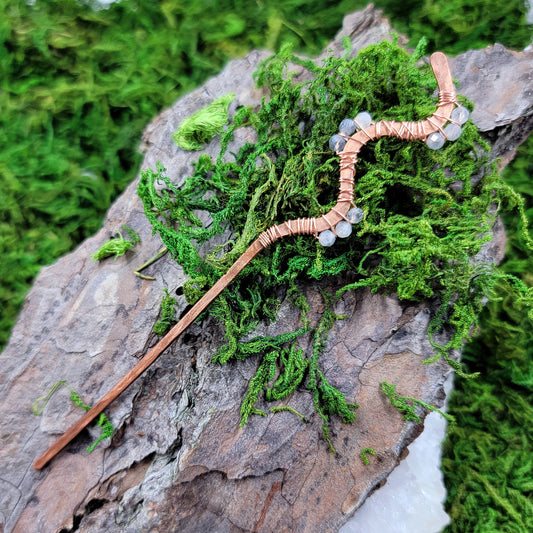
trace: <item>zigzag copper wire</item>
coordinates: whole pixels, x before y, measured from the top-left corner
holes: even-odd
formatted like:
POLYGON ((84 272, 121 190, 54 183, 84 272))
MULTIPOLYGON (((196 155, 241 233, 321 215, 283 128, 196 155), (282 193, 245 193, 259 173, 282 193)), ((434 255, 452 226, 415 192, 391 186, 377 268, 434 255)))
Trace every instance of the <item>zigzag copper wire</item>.
MULTIPOLYGON (((340 154, 340 185, 337 203, 330 211, 321 217, 300 219, 293 228, 294 221, 288 221, 265 230, 234 263, 229 269, 158 343, 145 354, 141 360, 100 400, 79 420, 51 445, 34 463, 34 468, 41 469, 106 408, 112 402, 142 374, 146 371, 161 354, 209 305, 236 277, 250 262, 256 255, 278 239, 295 234, 312 234, 316 237, 322 231, 334 228, 336 224, 345 218, 348 211, 353 205, 353 187, 357 154, 363 145, 382 136, 381 127, 387 123, 377 123, 364 128, 348 138, 344 151, 347 155, 340 154), (348 154, 351 159, 348 164, 348 154)), ((439 89, 438 113, 416 124, 417 135, 412 138, 424 139, 433 132, 440 131, 447 121, 457 101, 451 75, 445 55, 437 51, 431 56, 430 61, 439 89)), ((396 131, 397 136, 411 140, 411 123, 401 135, 396 131)))

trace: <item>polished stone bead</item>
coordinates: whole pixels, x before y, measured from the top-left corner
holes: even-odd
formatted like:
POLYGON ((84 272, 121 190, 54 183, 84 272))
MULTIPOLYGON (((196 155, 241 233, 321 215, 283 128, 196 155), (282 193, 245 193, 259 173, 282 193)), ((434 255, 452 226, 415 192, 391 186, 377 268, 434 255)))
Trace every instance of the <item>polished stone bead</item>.
POLYGON ((347 220, 352 224, 356 224, 362 221, 363 217, 364 217, 364 213, 360 208, 354 207, 349 210, 346 216, 347 220))
POLYGON ((337 236, 341 238, 345 238, 349 236, 352 232, 352 226, 349 222, 342 220, 336 225, 335 230, 337 236))
POLYGON ((329 146, 331 150, 337 152, 341 152, 344 148, 346 144, 346 140, 341 136, 337 134, 335 134, 330 138, 329 142, 329 146))
POLYGON ((459 106, 454 109, 451 114, 451 119, 454 121, 460 123, 458 124, 463 124, 468 120, 469 116, 469 112, 465 107, 461 106, 459 106))
POLYGON ((353 120, 353 119, 348 118, 343 120, 342 120, 339 126, 339 132, 347 136, 350 136, 355 132, 356 128, 355 124, 353 120))
POLYGON ((444 129, 444 132, 446 137, 449 141, 453 141, 457 140, 460 136, 462 132, 462 128, 458 124, 452 123, 448 123, 444 129))
POLYGON ((426 142, 426 143, 430 149, 436 150, 442 148, 445 142, 445 139, 443 135, 439 132, 434 132, 427 137, 426 142))
POLYGON ((372 118, 370 113, 365 111, 360 113, 356 116, 354 120, 356 125, 358 129, 363 129, 369 126, 372 122, 372 118))
POLYGON ((318 239, 320 243, 321 244, 326 247, 332 246, 335 242, 336 238, 335 234, 330 230, 327 230, 323 231, 319 234, 318 239))

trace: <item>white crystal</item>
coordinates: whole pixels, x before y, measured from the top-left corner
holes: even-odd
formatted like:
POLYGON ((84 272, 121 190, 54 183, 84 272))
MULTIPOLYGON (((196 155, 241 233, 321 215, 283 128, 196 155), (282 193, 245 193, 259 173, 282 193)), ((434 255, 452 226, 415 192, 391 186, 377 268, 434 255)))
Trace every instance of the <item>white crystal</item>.
POLYGON ((459 106, 454 109, 451 114, 451 119, 454 121, 460 123, 458 124, 463 124, 468 120, 469 116, 469 112, 465 107, 461 106, 459 106))
POLYGON ((321 244, 326 247, 332 246, 335 242, 336 238, 335 234, 330 230, 327 230, 323 231, 319 234, 318 239, 320 243, 321 244))
POLYGON ((462 128, 458 124, 452 123, 448 123, 444 129, 444 132, 446 137, 449 141, 453 141, 457 140, 460 136, 462 132, 462 128))
POLYGON ((359 129, 363 129, 369 126, 372 122, 372 118, 370 113, 365 111, 358 114, 357 115, 354 120, 356 124, 356 125, 359 129))
POLYGON ((338 223, 335 228, 335 231, 338 237, 343 238, 345 238, 349 236, 352 232, 352 225, 348 222, 343 220, 338 223))
POLYGON ((343 120, 342 120, 339 126, 339 132, 345 135, 350 136, 355 132, 356 128, 355 124, 353 120, 353 119, 348 118, 343 120))
POLYGON ((349 210, 346 216, 347 219, 351 224, 355 224, 360 223, 364 216, 364 213, 360 208, 354 207, 349 210))
POLYGON ((445 140, 444 136, 439 132, 434 132, 427 137, 426 142, 426 143, 430 149, 436 150, 441 148, 444 144, 445 140))
MULTIPOLYGON (((408 448, 409 454, 389 476, 385 485, 372 494, 339 531, 339 533, 439 533, 450 521, 450 517, 445 513, 442 503, 446 496, 440 468, 442 443, 446 432, 446 420, 434 411, 427 415, 424 422, 424 431, 408 448)), ((452 382, 449 378, 444 388, 450 391, 452 382)), ((376 459, 369 456, 371 462, 376 459)))
POLYGON ((329 146, 331 150, 337 152, 341 152, 344 148, 346 141, 343 137, 337 134, 335 134, 330 138, 329 142, 329 146))

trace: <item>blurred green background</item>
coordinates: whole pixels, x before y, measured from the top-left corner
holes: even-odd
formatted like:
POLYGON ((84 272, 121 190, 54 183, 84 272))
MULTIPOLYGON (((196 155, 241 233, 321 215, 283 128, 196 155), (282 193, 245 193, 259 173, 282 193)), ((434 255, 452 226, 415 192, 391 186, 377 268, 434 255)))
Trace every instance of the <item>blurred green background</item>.
MULTIPOLYGON (((296 50, 313 56, 340 30, 343 15, 366 6, 365 1, 243 0, 216 0, 147 2, 126 0, 104 7, 95 2, 66 0, 0 1, 0 349, 6 342, 25 295, 40 268, 73 249, 80 242, 97 231, 112 200, 135 178, 141 159, 137 151, 142 131, 153 117, 179 97, 219 71, 229 59, 243 55, 255 47, 278 50, 282 42, 292 41, 296 50)), ((450 407, 459 424, 449 430, 443 466, 449 491, 448 510, 453 519, 449 532, 533 532, 533 434, 533 338, 527 316, 503 293, 500 302, 491 305, 484 314, 482 335, 467 346, 464 358, 470 370, 480 370, 484 377, 474 382, 459 381, 450 407)), ((526 23, 527 3, 523 0, 376 0, 396 30, 409 36, 413 45, 424 35, 429 41, 429 52, 439 49, 450 55, 499 42, 519 51, 532 42, 531 26, 526 23)), ((531 187, 533 143, 531 139, 520 148, 518 157, 505 172, 505 178, 523 194, 532 220, 531 187)), ((531 284, 533 268, 530 252, 516 236, 519 221, 510 217, 505 221, 511 238, 504 268, 531 284)))

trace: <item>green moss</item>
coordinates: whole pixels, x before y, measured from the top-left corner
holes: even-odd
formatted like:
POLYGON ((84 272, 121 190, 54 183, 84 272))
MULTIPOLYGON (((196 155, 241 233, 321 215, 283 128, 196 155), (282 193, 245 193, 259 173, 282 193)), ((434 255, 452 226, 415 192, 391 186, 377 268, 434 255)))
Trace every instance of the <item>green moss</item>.
POLYGON ((184 120, 176 132, 172 136, 177 145, 184 150, 200 150, 214 137, 223 131, 223 126, 229 121, 228 108, 234 98, 234 94, 222 96, 190 117, 184 120))
POLYGON ((368 455, 371 455, 376 456, 376 451, 371 448, 363 448, 365 449, 361 450, 360 455, 362 461, 364 465, 369 465, 370 463, 370 459, 369 461, 368 455))
POLYGON ((128 234, 130 238, 125 238, 119 231, 117 236, 110 239, 101 246, 99 250, 92 255, 93 259, 100 261, 109 257, 114 257, 115 259, 123 255, 128 251, 132 250, 136 244, 140 243, 140 238, 136 232, 124 224, 123 228, 128 234))
MULTIPOLYGON (((101 413, 96 423, 96 425, 101 428, 101 435, 97 438, 98 439, 86 448, 91 453, 99 443, 107 438, 111 438, 114 432, 114 428, 112 424, 105 414, 101 413)), ((32 407, 32 413, 36 416, 40 416, 52 396, 59 388, 67 383, 64 379, 54 384, 48 393, 34 401, 32 407)), ((91 406, 85 404, 79 395, 73 390, 71 390, 70 395, 71 401, 77 406, 87 412, 91 409, 91 406)))
MULTIPOLYGON (((41 266, 49 264, 99 229, 104 215, 111 202, 135 176, 141 159, 136 150, 143 129, 149 120, 178 97, 220 70, 226 60, 241 55, 253 48, 278 49, 283 42, 293 43, 300 51, 317 54, 339 28, 344 14, 367 5, 366 0, 266 1, 252 3, 215 1, 208 10, 205 3, 151 3, 123 0, 98 11, 91 8, 91 3, 72 0, 49 0, 45 2, 4 1, 0 9, 0 106, 2 113, 0 120, 0 257, 0 346, 4 345, 25 294, 41 266)), ((481 2, 438 0, 402 3, 384 0, 376 4, 385 9, 394 26, 417 40, 424 34, 433 46, 449 52, 497 42, 523 49, 530 40, 530 30, 524 22, 525 5, 522 0, 481 2)))
MULTIPOLYGON (((496 214, 490 206, 508 207, 517 203, 517 194, 504 184, 487 158, 489 148, 471 123, 465 124, 462 138, 438 151, 429 150, 424 143, 383 138, 365 148, 358 163, 354 197, 366 214, 358 233, 327 250, 310 237, 300 236, 279 240, 257 257, 213 303, 208 311, 224 323, 226 343, 213 358, 220 363, 260 355, 258 371, 243 402, 241 414, 244 423, 251 414, 267 414, 255 407, 263 393, 266 400, 284 399, 302 383, 312 391, 314 406, 322 419, 324 436, 332 449, 328 427, 329 416, 336 415, 348 423, 355 419, 355 407, 327 380, 320 369, 320 354, 326 346, 328 332, 337 318, 332 310, 334 301, 346 291, 366 287, 378 292, 396 292, 401 300, 428 300, 439 306, 428 332, 437 354, 427 362, 443 357, 462 375, 462 367, 451 357, 471 335, 486 296, 491 297, 497 281, 506 277, 491 265, 476 265, 471 260, 489 239, 496 214), (275 337, 243 341, 261 319, 274 320, 272 295, 287 289, 302 318, 302 329, 275 337), (345 271, 354 280, 332 296, 325 295, 325 314, 314 328, 307 318, 308 307, 297 288, 297 280, 324 280, 345 271), (312 336, 313 353, 307 357, 293 343, 300 334, 312 336), (449 339, 443 346, 434 339, 444 332, 449 339)), ((264 63, 257 75, 258 83, 269 88, 270 96, 257 111, 240 108, 222 139, 221 153, 214 161, 203 155, 181 188, 169 181, 162 166, 143 172, 138 189, 148 218, 170 252, 190 278, 184 292, 190 304, 194 303, 230 266, 262 231, 274 224, 304 216, 317 217, 327 212, 336 201, 338 182, 338 159, 327 148, 327 141, 342 119, 369 108, 375 119, 420 120, 435 110, 435 81, 428 67, 415 66, 425 49, 422 41, 412 56, 393 43, 382 43, 363 50, 354 60, 329 58, 320 66, 295 58, 287 47, 264 63), (245 144, 231 160, 225 151, 234 131, 244 124, 255 128, 258 139, 255 145, 245 144), (230 228, 234 238, 201 258, 197 247, 230 228), (312 81, 298 84, 292 81, 289 59, 312 71, 312 81), (205 210, 213 221, 208 227, 203 227, 196 213, 205 210), (159 193, 153 184, 161 179, 167 186, 159 193)), ((532 294, 515 279, 513 292, 530 306, 532 294)))
POLYGON ((516 50, 521 50, 531 43, 531 26, 526 24, 527 3, 522 0, 509 0, 505 2, 498 0, 409 0, 401 2, 394 0, 376 0, 376 6, 384 9, 393 22, 393 27, 411 38, 410 45, 414 46, 421 37, 428 38, 430 51, 441 50, 452 55, 471 49, 479 49, 498 42, 516 50))
POLYGON ((422 421, 416 412, 415 406, 426 410, 438 413, 450 422, 455 422, 454 416, 443 412, 433 406, 415 398, 402 396, 396 392, 396 385, 395 385, 384 382, 381 385, 381 390, 389 400, 392 406, 396 408, 403 416, 403 420, 416 422, 420 423, 422 421))
POLYGON ((271 407, 269 411, 273 413, 281 412, 285 411, 290 412, 294 414, 300 418, 303 422, 307 423, 308 421, 304 415, 289 406, 278 406, 274 407, 271 407))
POLYGON ((161 307, 160 318, 155 324, 153 328, 154 333, 160 336, 164 335, 176 321, 175 318, 175 307, 177 303, 175 299, 169 295, 168 289, 164 289, 164 295, 161 302, 161 307))
MULTIPOLYGON (((111 438, 114 432, 114 428, 112 424, 105 414, 101 413, 96 423, 96 425, 101 428, 101 434, 96 441, 87 447, 88 452, 92 452, 100 442, 108 438, 111 438)), ((79 407, 87 412, 91 409, 91 406, 87 405, 76 392, 72 390, 71 393, 71 399, 73 403, 79 407)))
MULTIPOLYGON (((469 371, 482 373, 479 380, 456 380, 455 389, 450 399, 449 412, 457 419, 457 424, 449 428, 443 452, 442 466, 448 491, 446 508, 452 519, 452 524, 445 530, 450 533, 503 531, 525 533, 533 530, 533 485, 531 479, 533 448, 533 330, 529 314, 530 308, 515 290, 515 278, 502 278, 494 287, 495 295, 483 311, 481 318, 481 330, 475 339, 464 348, 463 360, 469 371)), ((506 259, 501 266, 502 273, 520 277, 528 291, 532 291, 533 256, 522 236, 522 217, 506 213, 504 218, 508 234, 508 249, 506 259)), ((533 214, 533 197, 530 183, 533 167, 531 158, 518 157, 505 171, 504 179, 523 195, 524 207, 529 219, 533 214)), ((530 153, 533 148, 533 136, 519 150, 519 155, 530 153)))

